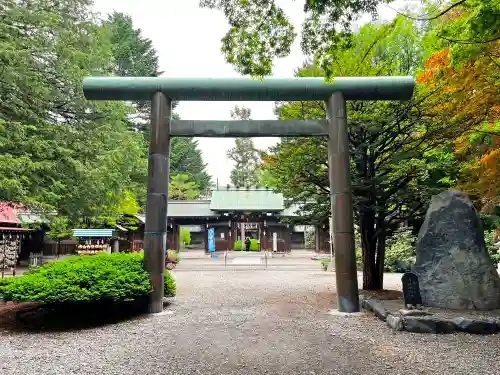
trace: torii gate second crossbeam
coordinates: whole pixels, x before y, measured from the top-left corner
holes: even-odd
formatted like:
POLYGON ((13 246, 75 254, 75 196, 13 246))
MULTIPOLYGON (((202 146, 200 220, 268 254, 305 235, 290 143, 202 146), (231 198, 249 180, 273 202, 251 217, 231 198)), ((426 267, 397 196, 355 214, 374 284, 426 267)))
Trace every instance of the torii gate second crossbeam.
POLYGON ((334 78, 332 83, 325 83, 322 78, 271 78, 260 81, 247 78, 179 78, 157 77, 89 77, 84 79, 83 86, 85 97, 90 100, 152 100, 151 127, 148 167, 148 181, 144 246, 146 270, 149 274, 153 291, 150 298, 149 311, 154 314, 162 311, 167 209, 169 176, 170 136, 222 137, 317 136, 328 136, 328 153, 331 205, 338 307, 339 312, 356 312, 360 310, 359 301, 354 237, 353 212, 349 164, 346 100, 411 100, 415 84, 414 78, 407 76, 391 77, 344 77, 334 78), (326 101, 328 117, 325 121, 311 120, 295 121, 177 121, 172 119, 172 101, 326 101))

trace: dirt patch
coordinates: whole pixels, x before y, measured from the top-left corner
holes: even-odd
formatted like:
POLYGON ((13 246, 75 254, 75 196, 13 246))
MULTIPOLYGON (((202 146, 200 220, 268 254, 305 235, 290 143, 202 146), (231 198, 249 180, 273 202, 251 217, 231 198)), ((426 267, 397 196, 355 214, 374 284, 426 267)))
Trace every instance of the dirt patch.
POLYGON ((384 290, 370 291, 360 290, 359 292, 361 296, 368 297, 376 297, 382 300, 395 300, 402 299, 403 295, 402 291, 394 290, 384 290))
POLYGON ((323 313, 333 308, 337 305, 337 297, 336 293, 328 291, 323 291, 314 293, 308 292, 300 293, 296 293, 288 295, 277 295, 265 297, 262 302, 270 307, 271 311, 273 311, 284 317, 294 317, 302 314, 306 311, 308 312, 323 313))

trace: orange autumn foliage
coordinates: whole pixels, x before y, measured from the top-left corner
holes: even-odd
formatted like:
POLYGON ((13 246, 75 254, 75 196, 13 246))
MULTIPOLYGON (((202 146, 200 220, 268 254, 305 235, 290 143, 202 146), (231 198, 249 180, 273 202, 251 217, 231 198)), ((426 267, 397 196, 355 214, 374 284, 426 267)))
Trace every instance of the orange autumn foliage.
POLYGON ((450 52, 448 47, 436 52, 424 62, 425 69, 417 77, 417 81, 427 93, 427 109, 429 116, 435 118, 441 125, 442 130, 455 135, 455 156, 461 163, 463 176, 459 187, 479 198, 483 204, 483 209, 488 210, 500 203, 500 83, 500 71, 497 59, 500 54, 500 42, 495 42, 485 48, 482 54, 473 60, 466 61, 457 67, 452 67, 450 52))

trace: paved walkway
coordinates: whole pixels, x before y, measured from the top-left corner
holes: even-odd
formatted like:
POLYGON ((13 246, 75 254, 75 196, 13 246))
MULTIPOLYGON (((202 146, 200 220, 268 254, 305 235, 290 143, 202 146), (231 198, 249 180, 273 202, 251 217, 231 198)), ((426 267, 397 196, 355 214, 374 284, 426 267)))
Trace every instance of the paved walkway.
MULTIPOLYGON (((303 375, 418 374, 467 375, 500 373, 500 363, 496 360, 500 343, 500 335, 482 337, 462 334, 442 335, 418 335, 405 332, 395 333, 371 315, 352 317, 333 316, 326 313, 336 304, 334 274, 318 270, 254 270, 242 268, 228 271, 184 270, 180 267, 173 272, 178 284, 178 294, 173 305, 162 313, 103 327, 70 332, 28 333, 0 332, 0 374, 23 375, 28 373, 47 374, 151 375, 156 374, 218 374, 270 374, 303 375)), ((386 288, 399 288, 400 275, 386 275, 386 288)))

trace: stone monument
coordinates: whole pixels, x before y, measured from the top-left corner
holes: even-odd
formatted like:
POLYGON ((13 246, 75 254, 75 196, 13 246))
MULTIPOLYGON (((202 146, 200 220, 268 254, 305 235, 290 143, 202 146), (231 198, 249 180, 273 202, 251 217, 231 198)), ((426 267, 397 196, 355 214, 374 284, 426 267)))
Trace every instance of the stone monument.
POLYGON ((484 235, 480 219, 471 201, 466 194, 457 190, 450 190, 437 195, 433 196, 424 221, 419 233, 416 248, 416 262, 414 271, 418 275, 423 305, 428 306, 455 309, 469 309, 486 310, 500 308, 500 278, 485 248, 484 235))

